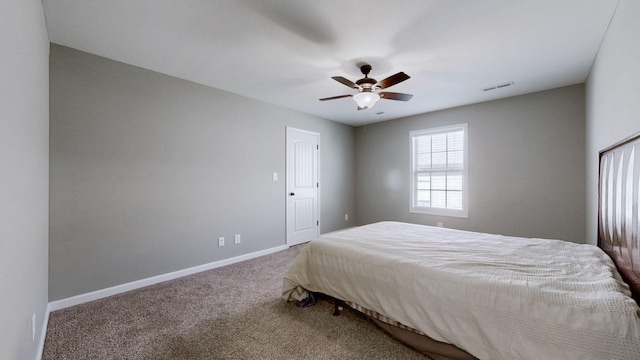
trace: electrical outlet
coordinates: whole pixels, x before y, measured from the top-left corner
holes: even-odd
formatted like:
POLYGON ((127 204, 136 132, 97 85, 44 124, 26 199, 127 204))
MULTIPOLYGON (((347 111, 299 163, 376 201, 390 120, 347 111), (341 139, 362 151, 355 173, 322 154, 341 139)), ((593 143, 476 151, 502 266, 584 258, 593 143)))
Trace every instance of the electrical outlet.
POLYGON ((234 239, 234 243, 236 244, 240 244, 241 242, 241 235, 239 234, 235 234, 234 239))
POLYGON ((348 214, 345 214, 345 221, 348 221, 349 218, 348 214))
POLYGON ((437 222, 437 227, 443 227, 443 223, 441 222, 437 222))
POLYGON ((223 237, 219 237, 218 240, 218 246, 221 247, 225 245, 225 238, 223 237))
POLYGON ((33 313, 32 318, 32 341, 35 341, 36 327, 36 313, 33 313))

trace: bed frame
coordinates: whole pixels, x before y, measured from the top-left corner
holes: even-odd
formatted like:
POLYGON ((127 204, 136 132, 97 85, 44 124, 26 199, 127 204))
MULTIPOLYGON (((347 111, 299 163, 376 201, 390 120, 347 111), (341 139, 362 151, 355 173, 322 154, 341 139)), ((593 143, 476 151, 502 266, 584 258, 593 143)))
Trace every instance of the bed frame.
POLYGON ((640 173, 640 133, 639 133, 600 152, 599 170, 598 223, 598 245, 612 258, 624 280, 629 286, 634 299, 640 304, 640 173))

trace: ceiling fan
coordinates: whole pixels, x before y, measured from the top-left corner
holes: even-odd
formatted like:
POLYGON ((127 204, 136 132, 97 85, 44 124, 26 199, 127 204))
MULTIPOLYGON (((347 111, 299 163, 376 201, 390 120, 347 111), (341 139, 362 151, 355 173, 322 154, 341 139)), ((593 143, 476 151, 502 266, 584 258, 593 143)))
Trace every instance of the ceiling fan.
POLYGON ((396 74, 379 81, 368 77, 368 75, 372 69, 371 65, 365 64, 360 67, 361 72, 364 74, 364 78, 357 80, 355 83, 341 76, 334 76, 333 79, 351 88, 358 90, 358 93, 353 94, 342 95, 318 99, 321 101, 332 100, 341 98, 352 97, 358 106, 358 110, 362 110, 370 108, 380 99, 396 100, 401 101, 409 101, 414 95, 408 94, 392 92, 382 92, 378 91, 397 84, 410 78, 406 73, 400 72, 396 74))

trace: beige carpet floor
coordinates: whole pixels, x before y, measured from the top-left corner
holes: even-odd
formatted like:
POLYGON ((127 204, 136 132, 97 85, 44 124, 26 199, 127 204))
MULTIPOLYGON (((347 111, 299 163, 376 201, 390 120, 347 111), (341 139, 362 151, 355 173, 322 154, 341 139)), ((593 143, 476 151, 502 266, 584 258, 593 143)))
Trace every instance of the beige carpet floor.
POLYGON ((50 314, 43 359, 321 359, 428 359, 423 355, 388 336, 369 321, 350 311, 343 311, 341 316, 331 316, 333 306, 323 301, 310 308, 297 308, 294 303, 286 303, 280 297, 283 276, 304 244, 277 253, 170 281, 54 312, 50 314))

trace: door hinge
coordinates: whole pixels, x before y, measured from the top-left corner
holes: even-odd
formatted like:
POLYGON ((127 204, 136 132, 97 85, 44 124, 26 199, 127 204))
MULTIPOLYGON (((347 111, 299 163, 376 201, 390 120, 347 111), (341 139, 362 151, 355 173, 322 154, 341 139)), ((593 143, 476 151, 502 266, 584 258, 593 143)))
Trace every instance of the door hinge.
POLYGON ((317 226, 319 226, 319 220, 317 220, 317 226))
POLYGON ((316 145, 317 149, 318 151, 319 149, 319 144, 316 145))
POLYGON ((317 188, 319 188, 319 183, 317 183, 317 188))

